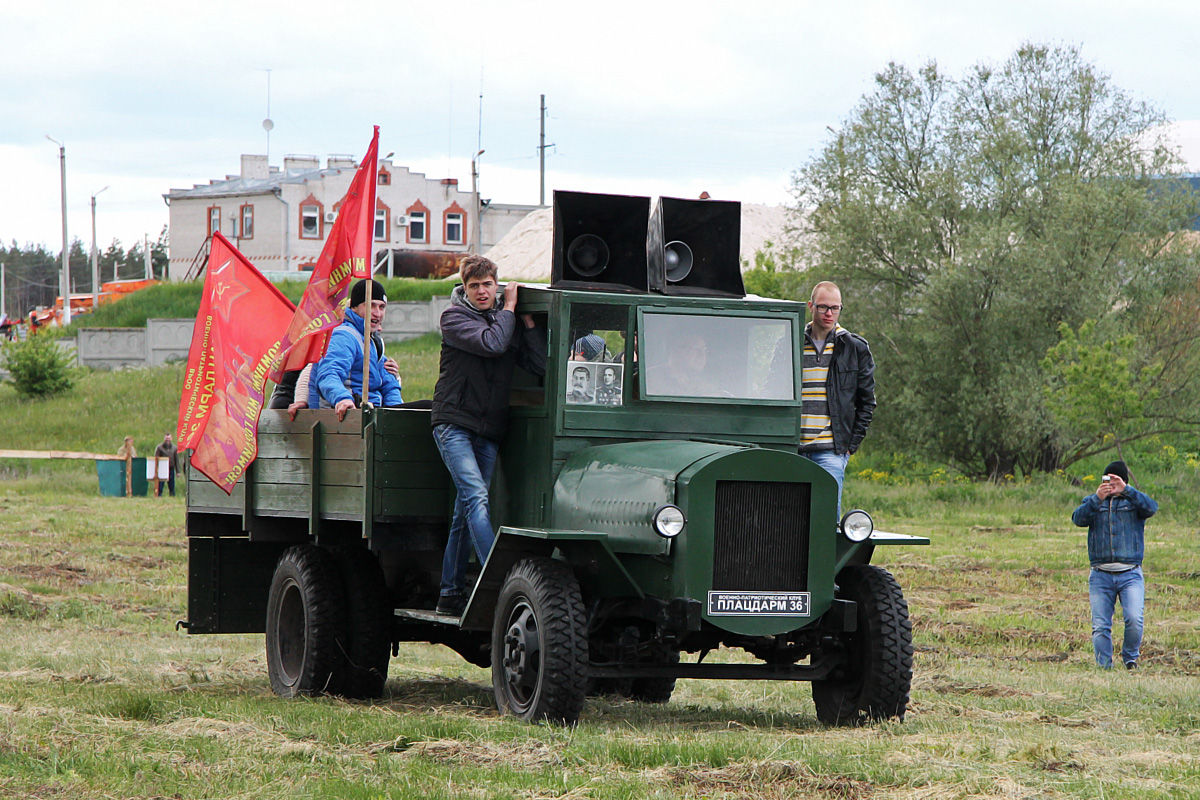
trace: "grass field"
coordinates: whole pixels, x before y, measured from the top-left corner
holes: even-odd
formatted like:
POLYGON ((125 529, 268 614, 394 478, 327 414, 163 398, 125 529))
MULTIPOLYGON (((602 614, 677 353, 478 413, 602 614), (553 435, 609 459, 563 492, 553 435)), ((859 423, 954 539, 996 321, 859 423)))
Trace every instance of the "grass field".
POLYGON ((1027 797, 1128 798, 1200 796, 1200 561, 1194 529, 1162 514, 1150 524, 1146 644, 1141 671, 1101 671, 1092 664, 1088 632, 1083 532, 1067 519, 1079 491, 1047 483, 1014 502, 1019 487, 978 490, 970 501, 936 496, 935 488, 901 488, 851 480, 852 502, 871 508, 913 508, 916 514, 883 513, 888 529, 929 534, 933 547, 885 550, 876 558, 895 572, 910 602, 917 651, 912 702, 907 721, 849 730, 823 728, 816 720, 806 683, 680 681, 674 700, 664 706, 591 698, 575 730, 526 725, 498 716, 492 705, 489 675, 438 646, 402 645, 381 701, 279 700, 269 692, 261 636, 189 636, 173 627, 185 615, 186 557, 182 499, 96 498, 92 476, 37 476, 0 481, 0 798, 669 798, 1014 798, 1027 797))
MULTIPOLYGON (((817 722, 806 683, 683 681, 667 706, 590 698, 577 729, 525 725, 497 715, 492 704, 490 676, 442 647, 402 645, 381 701, 281 700, 270 694, 261 636, 189 636, 173 626, 187 615, 183 498, 100 498, 91 462, 0 461, 0 799, 387 798, 1157 798, 1200 797, 1200 472, 1181 455, 1145 472, 1141 484, 1164 508, 1148 525, 1146 638, 1139 672, 1101 671, 1092 664, 1088 622, 1085 537, 1068 515, 1084 493, 1068 476, 1042 476, 1000 484, 966 482, 942 471, 866 452, 852 460, 845 504, 870 509, 883 529, 931 536, 931 547, 881 549, 874 559, 894 571, 910 603, 916 649, 913 695, 907 720, 858 729, 826 729, 817 722)), ((87 373, 73 392, 43 403, 20 401, 9 387, 0 387, 0 448, 114 451, 127 432, 146 450, 174 425, 183 368, 87 373)), ((401 363, 406 400, 430 396, 437 363, 436 336, 388 346, 401 363)))

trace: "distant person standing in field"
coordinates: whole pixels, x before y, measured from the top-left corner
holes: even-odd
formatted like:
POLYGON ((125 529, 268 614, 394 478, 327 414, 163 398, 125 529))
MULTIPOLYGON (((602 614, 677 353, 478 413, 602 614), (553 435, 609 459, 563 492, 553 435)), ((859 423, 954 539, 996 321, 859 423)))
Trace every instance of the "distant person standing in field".
POLYGON ((123 444, 118 448, 117 455, 122 458, 129 459, 136 457, 136 449, 133 442, 133 437, 127 434, 124 438, 123 444))
POLYGON ((1143 635, 1145 586, 1141 565, 1144 553, 1144 521, 1156 513, 1158 506, 1154 500, 1128 484, 1129 470, 1123 461, 1114 461, 1106 467, 1100 484, 1095 493, 1086 497, 1071 517, 1075 525, 1088 528, 1088 552, 1090 564, 1089 591, 1092 622, 1092 637, 1096 662, 1100 667, 1111 668, 1113 656, 1112 624, 1116 602, 1120 600, 1124 622, 1124 634, 1120 658, 1127 669, 1136 669, 1143 635))
MULTIPOLYGON (((170 496, 175 497, 175 484, 177 468, 177 448, 173 441, 171 433, 167 433, 162 441, 156 448, 154 453, 155 459, 166 458, 168 466, 168 477, 167 481, 170 496)), ((156 496, 162 496, 162 482, 158 483, 156 496)), ((157 474, 157 463, 155 470, 157 474)))

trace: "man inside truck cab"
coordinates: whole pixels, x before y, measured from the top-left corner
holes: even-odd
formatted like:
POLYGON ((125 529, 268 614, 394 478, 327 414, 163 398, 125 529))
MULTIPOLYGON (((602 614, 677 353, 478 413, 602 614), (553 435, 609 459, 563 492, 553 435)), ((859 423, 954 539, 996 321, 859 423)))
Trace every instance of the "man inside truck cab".
POLYGON ((537 376, 545 374, 546 350, 545 331, 537 329, 531 315, 515 316, 519 286, 513 281, 505 287, 498 286, 496 264, 480 255, 466 256, 459 267, 462 284, 454 288, 449 306, 441 315, 442 342, 438 380, 435 386, 431 419, 436 445, 458 491, 444 559, 437 613, 460 617, 467 601, 466 573, 472 544, 481 564, 485 563, 494 540, 488 501, 488 489, 500 443, 507 429, 510 388, 516 365, 537 376))
MULTIPOLYGON (((838 513, 840 517, 843 482, 849 456, 856 452, 864 439, 876 406, 873 358, 866 340, 842 327, 838 322, 843 308, 840 290, 833 282, 822 281, 813 288, 808 307, 811 322, 805 326, 802 347, 801 431, 798 452, 821 466, 836 479, 838 488, 838 513)), ((786 378, 773 369, 773 379, 786 378)))

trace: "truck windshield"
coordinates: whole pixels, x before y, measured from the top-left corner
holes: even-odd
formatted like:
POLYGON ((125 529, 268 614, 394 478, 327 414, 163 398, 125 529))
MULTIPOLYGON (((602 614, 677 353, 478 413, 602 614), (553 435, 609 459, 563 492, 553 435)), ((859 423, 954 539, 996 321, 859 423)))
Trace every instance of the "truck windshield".
POLYGON ((757 317, 648 313, 642 314, 641 339, 646 396, 673 398, 724 398, 744 400, 795 400, 792 319, 757 317))

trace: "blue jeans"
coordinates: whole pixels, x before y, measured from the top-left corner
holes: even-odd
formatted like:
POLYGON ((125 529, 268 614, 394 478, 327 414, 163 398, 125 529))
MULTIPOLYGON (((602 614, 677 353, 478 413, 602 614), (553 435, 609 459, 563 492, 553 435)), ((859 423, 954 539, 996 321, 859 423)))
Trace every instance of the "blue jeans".
POLYGON ((1100 667, 1111 668, 1113 655, 1112 624, 1116 602, 1120 600, 1124 622, 1124 635, 1121 653, 1122 663, 1126 664, 1138 661, 1143 633, 1145 588, 1142 570, 1139 566, 1124 572, 1111 573, 1096 569, 1091 570, 1088 580, 1092 622, 1092 637, 1096 662, 1100 667))
POLYGON ((850 454, 837 454, 831 450, 826 451, 802 452, 800 455, 814 462, 823 468, 834 477, 837 483, 838 497, 838 518, 841 519, 841 502, 845 471, 850 454))
POLYGON ((488 489, 497 456, 498 446, 496 442, 456 425, 443 424, 434 427, 433 434, 442 459, 450 473, 457 491, 450 532, 444 557, 440 592, 443 597, 465 594, 465 579, 472 542, 480 563, 485 563, 494 541, 488 502, 488 489))

